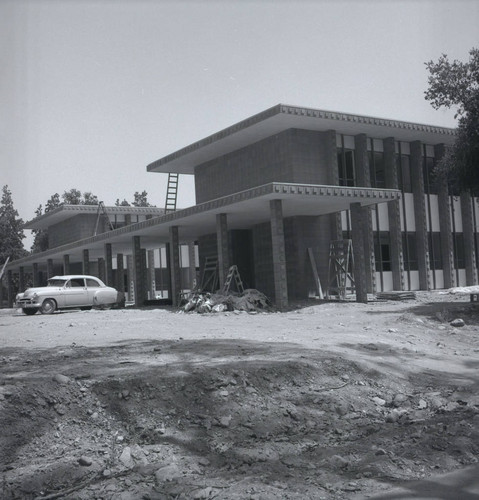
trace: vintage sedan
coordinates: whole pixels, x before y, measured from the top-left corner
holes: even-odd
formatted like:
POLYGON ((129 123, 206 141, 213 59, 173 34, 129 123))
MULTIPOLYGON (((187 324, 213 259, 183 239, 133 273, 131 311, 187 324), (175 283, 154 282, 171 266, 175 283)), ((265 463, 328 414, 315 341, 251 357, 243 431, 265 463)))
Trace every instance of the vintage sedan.
POLYGON ((49 279, 46 287, 29 288, 23 293, 19 293, 16 297, 15 307, 22 309, 25 314, 32 315, 38 311, 42 314, 51 314, 60 309, 78 308, 82 310, 88 310, 94 307, 105 307, 120 303, 122 300, 121 294, 114 288, 107 286, 99 279, 93 276, 83 275, 68 275, 66 276, 56 276, 49 279))

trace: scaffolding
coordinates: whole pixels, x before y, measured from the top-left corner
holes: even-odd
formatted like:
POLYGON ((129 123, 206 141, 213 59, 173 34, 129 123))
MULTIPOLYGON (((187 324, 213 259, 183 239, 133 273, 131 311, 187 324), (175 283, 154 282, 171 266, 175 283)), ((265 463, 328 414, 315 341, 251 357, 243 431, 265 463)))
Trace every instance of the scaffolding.
POLYGON ((334 296, 340 299, 345 300, 348 293, 355 293, 354 270, 354 257, 353 253, 352 240, 347 239, 343 240, 335 240, 330 242, 327 298, 334 296))

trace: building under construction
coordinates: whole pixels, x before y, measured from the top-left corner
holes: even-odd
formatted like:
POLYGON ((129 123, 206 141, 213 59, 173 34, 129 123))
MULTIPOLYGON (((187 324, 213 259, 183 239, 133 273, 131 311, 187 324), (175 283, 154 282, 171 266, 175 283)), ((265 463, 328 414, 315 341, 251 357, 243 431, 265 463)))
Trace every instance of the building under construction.
POLYGON ((170 174, 165 209, 144 208, 142 212, 126 214, 116 213, 121 207, 106 207, 107 224, 95 234, 81 232, 82 217, 89 216, 88 229, 94 225, 95 213, 85 214, 85 208, 63 206, 28 223, 25 228, 49 228, 50 250, 9 263, 6 268, 10 304, 15 273, 22 286, 29 272, 36 283, 52 274, 67 273, 74 265, 79 270, 96 274, 109 284, 119 287, 138 305, 157 295, 168 296, 176 304, 182 291, 201 286, 202 282, 213 277, 218 288, 222 288, 231 265, 236 265, 245 287, 258 289, 271 298, 278 308, 285 308, 289 302, 323 294, 341 297, 354 293, 358 301, 366 301, 368 294, 393 290, 423 290, 477 284, 477 200, 468 193, 450 193, 446 184, 433 179, 433 167, 456 138, 454 129, 279 104, 147 165, 148 172, 170 174), (196 205, 180 210, 176 209, 176 194, 181 175, 194 175, 196 205))

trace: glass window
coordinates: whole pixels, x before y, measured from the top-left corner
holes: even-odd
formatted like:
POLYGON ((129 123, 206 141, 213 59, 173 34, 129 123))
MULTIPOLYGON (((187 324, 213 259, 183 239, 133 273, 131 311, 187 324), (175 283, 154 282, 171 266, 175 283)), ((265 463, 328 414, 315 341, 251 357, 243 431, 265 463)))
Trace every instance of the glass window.
POLYGON ((83 287, 85 286, 84 279, 82 278, 73 278, 68 282, 67 287, 83 287))
POLYGON ((338 165, 339 181, 339 185, 344 186, 355 186, 354 150, 344 150, 340 148, 338 151, 338 165))
POLYGON ((439 232, 433 232, 429 234, 429 242, 430 264, 430 268, 433 270, 443 269, 441 241, 441 236, 439 232))
POLYGON ((95 280, 86 278, 87 286, 87 287, 92 288, 96 287, 100 287, 100 283, 95 280))
POLYGON ((417 251, 416 234, 412 232, 403 233, 402 239, 403 245, 403 251, 404 267, 406 271, 414 271, 418 270, 417 251))
POLYGON ((375 249, 376 271, 391 271, 391 265, 390 242, 390 237, 389 232, 379 232, 375 239, 375 249))
POLYGON ((437 194, 438 191, 434 176, 433 170, 435 165, 435 160, 431 157, 424 157, 423 165, 424 187, 425 193, 430 194, 437 194))
POLYGON ((384 158, 384 154, 381 152, 377 152, 369 151, 369 158, 370 178, 372 187, 380 188, 384 188, 385 186, 384 158))
POLYGON ((412 192, 411 172, 410 165, 410 159, 409 155, 401 154, 396 157, 396 161, 398 162, 397 168, 398 174, 398 184, 400 189, 404 192, 412 192))
POLYGON ((66 281, 61 279, 52 279, 48 280, 47 286, 52 287, 62 287, 64 286, 66 281))
POLYGON ((463 233, 455 233, 453 238, 454 242, 454 253, 455 269, 465 269, 465 255, 464 240, 463 233))

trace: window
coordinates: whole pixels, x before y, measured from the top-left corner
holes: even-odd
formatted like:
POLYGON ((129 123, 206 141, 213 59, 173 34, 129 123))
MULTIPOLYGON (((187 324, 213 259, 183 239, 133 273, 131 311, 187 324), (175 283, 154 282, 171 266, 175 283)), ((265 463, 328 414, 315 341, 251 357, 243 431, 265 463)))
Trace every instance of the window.
POLYGON ((83 287, 85 286, 83 278, 73 278, 68 282, 67 287, 83 287))
POLYGON ((403 251, 404 267, 406 271, 414 271, 418 270, 417 250, 416 235, 414 232, 410 232, 406 233, 403 233, 402 238, 403 247, 403 251))
POLYGON ((399 188, 404 192, 412 192, 411 172, 410 163, 410 156, 405 154, 398 154, 396 157, 398 177, 398 184, 399 188))
POLYGON ((453 241, 454 245, 454 263, 456 269, 465 269, 465 256, 464 237, 463 233, 454 233, 453 241))
POLYGON ((371 182, 371 186, 377 188, 384 188, 385 186, 384 156, 384 153, 375 151, 368 151, 369 158, 370 178, 371 182))
POLYGON ((354 154, 354 150, 338 148, 338 165, 339 181, 339 185, 344 186, 355 186, 355 177, 354 154))
POLYGON ((380 272, 385 271, 391 271, 391 265, 390 242, 390 237, 389 232, 382 231, 376 234, 375 243, 375 248, 376 270, 380 272))
POLYGON ((443 267, 442 257, 441 240, 441 236, 439 232, 432 232, 428 233, 429 242, 430 264, 430 269, 435 270, 442 269, 443 267))
POLYGON ((424 157, 423 162, 424 189, 426 194, 437 194, 438 190, 437 188, 437 184, 435 181, 433 170, 435 166, 435 162, 434 158, 430 157, 424 157))
POLYGON ((100 287, 100 284, 95 280, 86 278, 87 287, 91 288, 95 288, 100 287))

